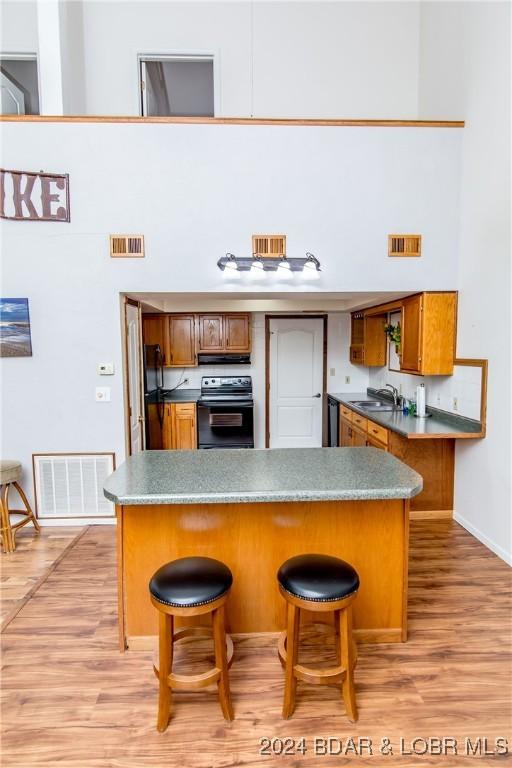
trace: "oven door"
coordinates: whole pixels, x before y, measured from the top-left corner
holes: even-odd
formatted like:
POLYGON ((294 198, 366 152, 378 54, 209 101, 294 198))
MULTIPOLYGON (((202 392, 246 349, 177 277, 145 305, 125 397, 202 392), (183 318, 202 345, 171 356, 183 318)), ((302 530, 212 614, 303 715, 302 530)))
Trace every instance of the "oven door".
POLYGON ((253 404, 199 402, 197 408, 198 430, 198 445, 199 449, 220 448, 254 448, 253 409, 253 404))

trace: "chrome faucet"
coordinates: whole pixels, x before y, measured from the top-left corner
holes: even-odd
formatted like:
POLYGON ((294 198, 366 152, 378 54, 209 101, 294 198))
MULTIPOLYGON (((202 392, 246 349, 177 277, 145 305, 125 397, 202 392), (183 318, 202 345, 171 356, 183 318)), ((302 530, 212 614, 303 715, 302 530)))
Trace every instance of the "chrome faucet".
POLYGON ((390 390, 393 397, 393 402, 396 408, 399 404, 400 397, 398 387, 397 389, 394 385, 386 383, 385 388, 381 388, 375 391, 380 394, 380 392, 390 394, 390 390))

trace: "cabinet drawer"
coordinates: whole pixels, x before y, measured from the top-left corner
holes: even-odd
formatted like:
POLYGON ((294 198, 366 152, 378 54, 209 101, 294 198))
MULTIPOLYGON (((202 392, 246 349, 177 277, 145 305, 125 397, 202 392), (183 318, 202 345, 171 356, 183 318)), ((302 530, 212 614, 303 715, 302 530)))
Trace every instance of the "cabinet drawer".
POLYGON ((355 415, 353 411, 352 411, 344 405, 340 405, 340 412, 341 416, 342 416, 349 421, 353 421, 352 420, 353 415, 355 415))
POLYGON ((175 408, 177 413, 184 414, 194 414, 195 410, 195 404, 192 402, 188 403, 175 403, 175 408))
POLYGON ((388 431, 383 427, 373 422, 368 420, 367 425, 367 432, 369 436, 378 440, 385 445, 389 444, 388 443, 388 431))
POLYGON ((366 418, 354 412, 352 414, 352 423, 357 426, 362 430, 366 432, 368 422, 366 418))

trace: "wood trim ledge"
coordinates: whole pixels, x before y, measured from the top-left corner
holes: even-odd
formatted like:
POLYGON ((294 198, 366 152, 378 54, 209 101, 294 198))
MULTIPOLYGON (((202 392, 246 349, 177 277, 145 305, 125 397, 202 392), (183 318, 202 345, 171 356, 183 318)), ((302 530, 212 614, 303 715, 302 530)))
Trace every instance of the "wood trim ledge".
POLYGON ((348 127, 401 127, 424 128, 462 128, 466 125, 464 120, 451 121, 445 120, 347 119, 303 119, 257 118, 225 117, 221 118, 203 117, 151 117, 129 116, 105 116, 87 115, 83 116, 69 115, 61 116, 39 115, 0 115, 0 122, 12 122, 21 123, 25 122, 46 123, 117 123, 144 124, 184 124, 219 125, 252 125, 348 127))

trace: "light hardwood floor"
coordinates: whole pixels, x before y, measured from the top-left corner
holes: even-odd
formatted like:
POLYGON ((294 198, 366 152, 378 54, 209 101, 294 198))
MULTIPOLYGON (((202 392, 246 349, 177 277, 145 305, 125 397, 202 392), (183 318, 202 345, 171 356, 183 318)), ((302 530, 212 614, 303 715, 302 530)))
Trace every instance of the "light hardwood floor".
MULTIPOLYGON (((360 719, 355 725, 347 722, 338 688, 314 687, 299 683, 296 712, 290 721, 281 720, 283 675, 274 644, 237 642, 230 677, 236 719, 231 725, 223 721, 215 691, 175 695, 175 714, 165 734, 156 732, 157 688, 150 652, 118 652, 115 552, 115 530, 109 527, 91 527, 70 549, 3 632, 2 685, 2 766, 69 768, 136 768, 281 765, 286 766, 339 766, 345 763, 342 757, 313 757, 313 737, 368 737, 373 739, 376 757, 350 757, 353 764, 414 766, 423 764, 446 767, 473 764, 468 757, 379 757, 381 738, 390 738, 396 750, 401 736, 408 742, 417 737, 455 737, 462 746, 464 738, 488 737, 491 746, 495 737, 510 737, 511 707, 510 569, 453 521, 412 521, 410 561, 410 641, 404 645, 360 645, 355 680, 360 719), (305 737, 308 753, 291 757, 264 757, 259 754, 261 737, 305 737)), ((311 655, 328 662, 331 648, 321 653, 311 640, 302 653, 307 664, 311 655)), ((495 765, 495 759, 482 757, 477 765, 495 765)), ((14 559, 2 560, 5 577, 14 559)), ((254 599, 258 599, 256 573, 254 599)))
POLYGON ((58 564, 69 547, 73 545, 85 530, 85 527, 43 527, 39 536, 34 529, 30 524, 18 531, 16 538, 16 551, 8 554, 2 553, 0 561, 0 615, 1 630, 2 632, 25 603, 58 564))

